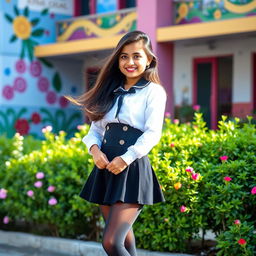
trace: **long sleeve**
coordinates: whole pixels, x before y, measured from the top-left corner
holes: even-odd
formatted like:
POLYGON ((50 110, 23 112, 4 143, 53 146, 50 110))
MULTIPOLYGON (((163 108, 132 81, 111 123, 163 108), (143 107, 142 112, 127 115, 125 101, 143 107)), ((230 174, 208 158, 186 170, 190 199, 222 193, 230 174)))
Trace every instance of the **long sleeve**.
POLYGON ((90 154, 90 149, 92 145, 97 144, 100 149, 101 146, 104 133, 104 129, 103 125, 101 121, 93 121, 91 124, 88 134, 84 137, 83 136, 82 142, 86 144, 87 147, 90 154))
POLYGON ((145 110, 145 120, 144 133, 139 137, 137 141, 134 145, 130 146, 125 154, 121 155, 121 157, 128 165, 138 158, 138 159, 148 154, 151 149, 158 143, 161 137, 163 123, 165 107, 166 103, 166 93, 162 87, 158 87, 157 90, 152 90, 148 97, 146 102, 147 102, 145 110))

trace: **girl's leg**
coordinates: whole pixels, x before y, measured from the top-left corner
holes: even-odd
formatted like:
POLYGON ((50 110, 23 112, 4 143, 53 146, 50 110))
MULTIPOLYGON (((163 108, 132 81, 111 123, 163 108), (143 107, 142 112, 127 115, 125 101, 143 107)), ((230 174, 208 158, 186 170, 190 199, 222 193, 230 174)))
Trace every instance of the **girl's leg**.
POLYGON ((141 211, 143 205, 135 204, 130 204, 118 202, 110 206, 109 215, 106 222, 106 225, 103 236, 103 247, 109 256, 134 256, 134 254, 130 254, 125 248, 124 243, 126 237, 133 224, 141 211))
MULTIPOLYGON (((133 256, 137 256, 136 247, 135 237, 133 231, 132 227, 131 227, 125 239, 124 245, 127 251, 133 256)), ((100 205, 100 209, 104 219, 105 223, 106 223, 107 220, 109 215, 110 210, 110 206, 106 205, 100 205)))

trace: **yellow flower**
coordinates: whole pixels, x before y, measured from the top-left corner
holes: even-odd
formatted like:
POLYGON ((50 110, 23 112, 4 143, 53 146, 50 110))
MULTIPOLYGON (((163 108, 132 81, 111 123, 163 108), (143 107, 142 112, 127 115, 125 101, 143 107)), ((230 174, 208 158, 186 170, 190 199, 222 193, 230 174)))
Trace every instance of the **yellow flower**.
POLYGON ((29 38, 31 34, 31 24, 27 18, 23 16, 17 16, 13 22, 13 27, 15 35, 19 38, 24 40, 25 39, 29 38))
POLYGON ((102 19, 98 18, 96 21, 96 23, 100 26, 102 23, 102 19))
POLYGON ((177 190, 181 188, 182 186, 183 185, 179 182, 178 182, 174 184, 174 188, 177 190))
POLYGON ((117 22, 121 20, 121 16, 119 14, 118 16, 117 14, 116 19, 117 22))
POLYGON ((194 3, 192 2, 191 3, 190 1, 189 6, 191 9, 194 5, 194 3))
POLYGON ((215 11, 214 14, 214 18, 216 19, 220 19, 222 15, 221 11, 219 9, 215 11))
POLYGON ((179 16, 182 18, 186 17, 188 13, 188 7, 186 3, 182 3, 179 7, 178 12, 179 16))

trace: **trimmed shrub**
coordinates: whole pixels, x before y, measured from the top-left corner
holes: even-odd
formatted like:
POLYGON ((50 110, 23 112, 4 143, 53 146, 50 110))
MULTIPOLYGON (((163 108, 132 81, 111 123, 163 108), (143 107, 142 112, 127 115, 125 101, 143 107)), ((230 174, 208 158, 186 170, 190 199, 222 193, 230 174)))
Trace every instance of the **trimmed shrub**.
MULTIPOLYGON (((256 143, 255 126, 249 117, 248 123, 240 124, 239 119, 228 121, 223 117, 218 130, 209 130, 202 118, 202 114, 196 112, 194 123, 180 124, 178 120, 165 119, 163 134, 160 143, 153 148, 149 155, 153 167, 156 173, 166 198, 166 202, 152 206, 144 206, 142 212, 134 225, 135 234, 138 247, 151 250, 189 252, 192 240, 199 239, 200 231, 212 230, 217 236, 218 255, 254 255, 256 251, 255 245, 256 201, 256 179, 255 175, 256 165, 256 143)), ((89 126, 80 126, 80 131, 71 139, 67 141, 65 131, 58 134, 51 133, 49 129, 45 129, 45 139, 40 148, 24 150, 27 138, 23 140, 16 134, 10 148, 6 147, 2 151, 0 171, 0 186, 4 198, 0 199, 0 217, 8 216, 11 224, 19 220, 25 221, 34 227, 43 226, 55 236, 74 237, 82 237, 88 240, 100 240, 103 221, 97 206, 81 199, 78 195, 93 166, 92 159, 81 139, 88 132, 89 126)), ((0 145, 8 145, 1 139, 0 145)))

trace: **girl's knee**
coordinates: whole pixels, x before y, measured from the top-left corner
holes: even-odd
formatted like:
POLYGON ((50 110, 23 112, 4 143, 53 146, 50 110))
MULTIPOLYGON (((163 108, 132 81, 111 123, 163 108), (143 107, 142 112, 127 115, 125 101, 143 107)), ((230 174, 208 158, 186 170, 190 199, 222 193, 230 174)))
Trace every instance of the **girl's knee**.
POLYGON ((102 245, 104 249, 107 253, 111 253, 119 251, 122 246, 125 246, 121 244, 116 239, 112 238, 103 237, 102 245))

